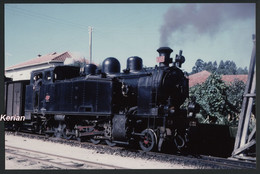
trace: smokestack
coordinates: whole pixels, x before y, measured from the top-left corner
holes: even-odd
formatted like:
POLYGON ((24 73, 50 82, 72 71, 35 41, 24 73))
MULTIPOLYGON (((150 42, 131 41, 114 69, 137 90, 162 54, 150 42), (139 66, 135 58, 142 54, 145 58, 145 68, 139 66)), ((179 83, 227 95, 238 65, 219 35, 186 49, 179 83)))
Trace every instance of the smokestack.
POLYGON ((158 54, 159 52, 159 57, 157 57, 157 62, 159 62, 159 66, 162 67, 168 67, 170 62, 171 64, 172 62, 172 58, 170 58, 170 54, 174 51, 171 48, 167 47, 159 47, 161 48, 157 49, 158 54))

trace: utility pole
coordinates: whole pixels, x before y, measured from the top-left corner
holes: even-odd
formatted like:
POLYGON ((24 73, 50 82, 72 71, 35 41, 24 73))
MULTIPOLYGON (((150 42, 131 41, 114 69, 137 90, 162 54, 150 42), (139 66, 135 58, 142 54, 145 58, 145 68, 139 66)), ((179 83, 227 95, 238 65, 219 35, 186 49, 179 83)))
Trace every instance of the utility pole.
POLYGON ((93 27, 89 26, 89 51, 90 63, 92 63, 92 35, 93 27))

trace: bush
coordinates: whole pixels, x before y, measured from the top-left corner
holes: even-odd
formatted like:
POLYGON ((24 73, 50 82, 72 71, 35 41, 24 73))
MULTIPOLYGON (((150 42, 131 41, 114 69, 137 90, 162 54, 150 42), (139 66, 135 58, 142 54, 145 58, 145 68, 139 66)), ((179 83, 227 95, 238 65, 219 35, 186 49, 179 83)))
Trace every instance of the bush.
POLYGON ((199 118, 204 122, 208 123, 223 124, 225 125, 230 124, 237 124, 237 117, 240 111, 245 84, 241 81, 235 80, 231 85, 227 84, 222 80, 220 75, 213 73, 209 77, 203 84, 194 86, 190 88, 190 96, 196 96, 196 101, 200 106, 200 115, 205 119, 199 118))

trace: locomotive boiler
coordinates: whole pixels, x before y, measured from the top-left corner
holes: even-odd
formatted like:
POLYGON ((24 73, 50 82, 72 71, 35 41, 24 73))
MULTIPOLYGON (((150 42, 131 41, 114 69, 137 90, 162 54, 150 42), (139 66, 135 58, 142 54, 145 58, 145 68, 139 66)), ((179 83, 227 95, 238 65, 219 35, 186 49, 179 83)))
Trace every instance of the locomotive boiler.
MULTIPOLYGON (((177 149, 181 150, 186 147, 188 140, 190 126, 194 126, 195 117, 189 117, 187 109, 181 109, 181 106, 188 97, 188 80, 184 73, 180 68, 185 59, 182 55, 182 51, 176 56, 174 61, 170 56, 173 50, 168 47, 162 47, 157 50, 159 54, 156 61, 160 64, 152 68, 143 68, 142 59, 136 56, 129 57, 127 60, 127 67, 121 72, 120 62, 115 57, 110 57, 104 60, 100 69, 95 64, 89 64, 84 67, 84 71, 81 71, 79 67, 69 66, 59 66, 41 70, 33 71, 31 75, 30 84, 26 86, 25 101, 25 108, 24 112, 26 121, 24 124, 28 130, 47 135, 69 139, 74 138, 81 140, 89 140, 95 144, 105 141, 109 145, 138 143, 141 149, 145 151, 150 151, 156 149, 161 150, 163 142, 168 141, 174 143, 177 149)), ((193 113, 192 108, 188 110, 193 113)))

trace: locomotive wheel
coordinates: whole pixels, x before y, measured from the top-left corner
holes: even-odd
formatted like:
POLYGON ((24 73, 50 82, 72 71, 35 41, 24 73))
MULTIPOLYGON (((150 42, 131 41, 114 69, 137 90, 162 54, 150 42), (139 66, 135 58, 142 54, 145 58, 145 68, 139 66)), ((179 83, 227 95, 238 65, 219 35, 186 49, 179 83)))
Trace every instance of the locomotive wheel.
POLYGON ((67 129, 66 124, 59 123, 59 126, 55 128, 54 136, 57 138, 63 138, 68 140, 72 139, 73 135, 69 135, 69 133, 68 135, 69 129, 67 129))
POLYGON ((142 131, 142 134, 144 134, 144 136, 141 136, 140 139, 139 144, 142 150, 146 152, 148 152, 154 149, 156 145, 156 138, 153 131, 149 129, 144 129, 146 130, 142 131))
POLYGON ((54 127, 54 132, 53 136, 57 138, 61 138, 62 136, 62 125, 60 124, 56 127, 54 127))
POLYGON ((62 136, 63 138, 68 140, 72 139, 73 135, 67 133, 71 131, 70 130, 66 128, 66 126, 64 123, 63 133, 62 131, 62 136))
POLYGON ((116 143, 114 143, 110 140, 105 140, 106 144, 112 147, 116 145, 116 143))

